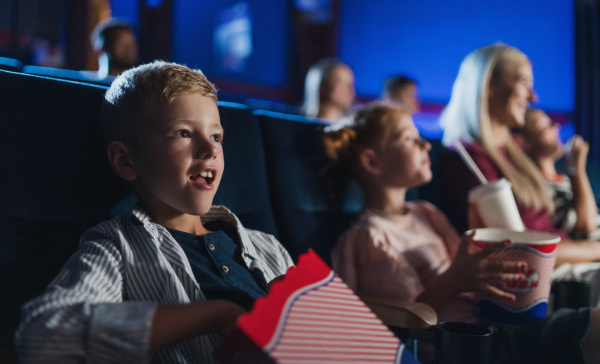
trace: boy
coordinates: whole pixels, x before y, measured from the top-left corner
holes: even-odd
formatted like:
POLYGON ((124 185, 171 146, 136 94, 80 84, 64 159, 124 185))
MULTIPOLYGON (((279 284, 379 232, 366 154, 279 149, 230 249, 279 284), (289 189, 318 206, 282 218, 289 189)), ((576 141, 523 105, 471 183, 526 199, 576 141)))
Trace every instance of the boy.
POLYGON ((126 22, 116 19, 111 18, 101 22, 97 25, 92 32, 90 39, 93 50, 97 57, 99 67, 96 75, 98 79, 103 79, 116 76, 120 74, 124 71, 137 65, 139 56, 137 41, 133 27, 126 22))
POLYGON ((211 207, 224 169, 222 142, 223 134, 216 102, 216 90, 203 74, 175 64, 157 61, 124 72, 106 93, 102 113, 109 160, 115 172, 132 185, 139 203, 127 214, 117 216, 89 230, 82 236, 79 249, 68 261, 44 294, 23 306, 21 323, 16 335, 17 353, 21 362, 81 360, 97 362, 213 362, 211 353, 221 334, 232 328, 237 318, 252 307, 253 300, 266 293, 267 283, 286 272, 293 262, 285 250, 273 236, 245 229, 234 215, 223 207, 211 207))
POLYGON ((600 240, 600 223, 595 196, 586 170, 589 145, 578 135, 573 135, 564 146, 559 137, 559 125, 553 122, 543 110, 531 108, 525 114, 525 125, 521 128, 515 130, 520 139, 523 149, 539 168, 541 173, 551 190, 555 207, 552 217, 553 225, 575 239, 600 240), (557 171, 555 163, 565 155, 566 175, 557 171))
POLYGON ((384 82, 383 93, 383 99, 390 102, 397 103, 405 107, 410 114, 415 114, 420 111, 421 103, 418 94, 418 90, 416 81, 405 76, 396 76, 388 79, 384 82))

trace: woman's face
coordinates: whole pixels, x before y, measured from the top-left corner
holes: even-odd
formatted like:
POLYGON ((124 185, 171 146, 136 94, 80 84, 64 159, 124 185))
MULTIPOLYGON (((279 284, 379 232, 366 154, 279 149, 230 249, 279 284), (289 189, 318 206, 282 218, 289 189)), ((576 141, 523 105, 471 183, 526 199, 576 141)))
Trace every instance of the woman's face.
POLYGON ((337 106, 342 110, 348 110, 353 104, 355 95, 354 76, 353 72, 348 66, 341 65, 334 68, 330 76, 330 81, 328 87, 325 87, 326 91, 328 94, 325 98, 327 101, 337 106))
POLYGON ((525 125, 525 114, 531 102, 535 100, 536 96, 533 90, 533 74, 531 64, 528 59, 521 59, 514 62, 508 63, 505 69, 490 81, 489 90, 489 110, 491 122, 501 124, 511 128, 525 125))

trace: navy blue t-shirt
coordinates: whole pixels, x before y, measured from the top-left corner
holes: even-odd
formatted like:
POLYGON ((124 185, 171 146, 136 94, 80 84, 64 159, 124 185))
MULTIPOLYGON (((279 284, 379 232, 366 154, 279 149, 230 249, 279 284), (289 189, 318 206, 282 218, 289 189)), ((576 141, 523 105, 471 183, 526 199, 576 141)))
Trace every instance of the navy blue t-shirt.
POLYGON ((207 299, 223 299, 233 301, 249 311, 252 307, 255 299, 266 294, 266 283, 263 273, 259 269, 249 270, 242 259, 238 233, 234 228, 222 223, 217 226, 212 225, 208 228, 215 232, 202 236, 171 229, 167 229, 183 249, 189 261, 195 277, 207 299))

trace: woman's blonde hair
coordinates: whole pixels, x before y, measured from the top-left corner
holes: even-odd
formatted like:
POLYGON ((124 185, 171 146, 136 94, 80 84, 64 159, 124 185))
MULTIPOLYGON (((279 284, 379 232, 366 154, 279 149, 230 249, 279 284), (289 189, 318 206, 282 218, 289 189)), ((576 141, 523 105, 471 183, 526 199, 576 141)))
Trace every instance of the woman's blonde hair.
POLYGON ((480 144, 491 158, 498 166, 504 175, 511 183, 516 199, 525 206, 536 209, 544 208, 551 212, 555 209, 543 177, 535 164, 523 151, 512 136, 508 137, 506 149, 510 162, 506 160, 495 144, 489 112, 489 87, 491 80, 503 76, 509 66, 519 61, 528 60, 527 56, 517 48, 499 43, 477 49, 466 56, 461 65, 453 87, 450 101, 440 116, 440 124, 444 130, 442 142, 445 146, 450 146, 457 140, 480 144))
POLYGON ((401 117, 406 117, 410 118, 410 114, 400 106, 385 102, 375 102, 357 110, 351 124, 330 132, 324 133, 322 137, 324 151, 327 162, 324 170, 333 186, 337 186, 349 178, 354 178, 362 185, 359 166, 359 155, 365 148, 372 148, 381 153, 394 129, 394 121, 401 117))

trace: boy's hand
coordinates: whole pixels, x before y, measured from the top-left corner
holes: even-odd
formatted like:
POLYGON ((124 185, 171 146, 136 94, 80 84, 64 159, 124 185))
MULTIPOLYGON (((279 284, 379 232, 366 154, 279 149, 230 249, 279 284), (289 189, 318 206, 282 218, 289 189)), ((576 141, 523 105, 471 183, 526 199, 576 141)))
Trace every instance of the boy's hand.
POLYGON ((222 310, 219 311, 222 313, 221 319, 221 323, 219 328, 219 332, 223 337, 233 331, 236 327, 237 320, 239 317, 248 312, 243 308, 236 303, 229 301, 223 300, 219 303, 223 305, 222 310))
POLYGON ((514 244, 511 240, 507 240, 501 243, 493 244, 489 244, 486 248, 479 252, 471 252, 470 247, 473 240, 472 234, 464 236, 451 267, 456 284, 459 291, 477 291, 484 292, 498 298, 514 301, 516 299, 515 295, 503 291, 496 287, 495 283, 505 282, 505 283, 521 281, 525 279, 524 274, 520 272, 526 269, 527 263, 523 261, 507 261, 499 262, 489 260, 490 255, 499 250, 514 244))

